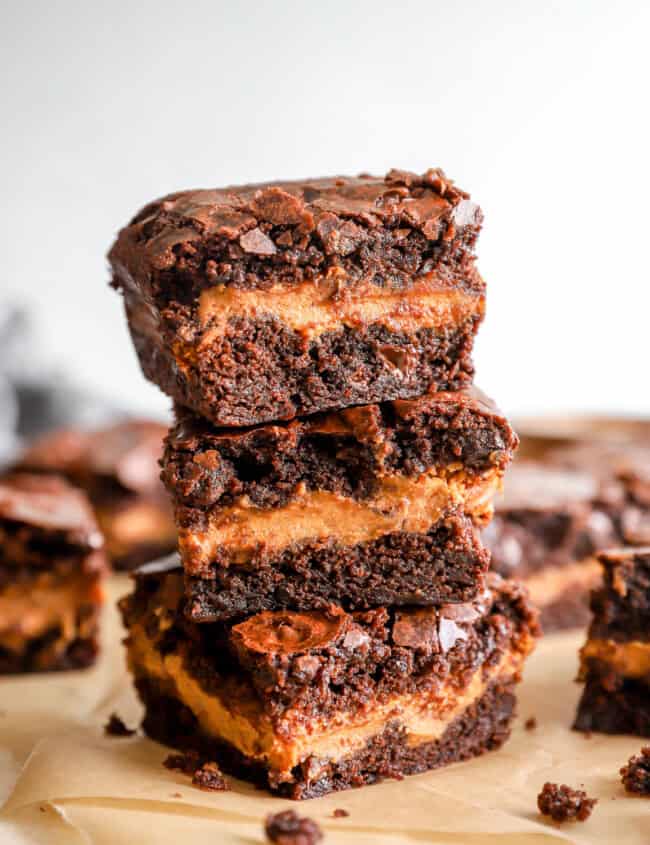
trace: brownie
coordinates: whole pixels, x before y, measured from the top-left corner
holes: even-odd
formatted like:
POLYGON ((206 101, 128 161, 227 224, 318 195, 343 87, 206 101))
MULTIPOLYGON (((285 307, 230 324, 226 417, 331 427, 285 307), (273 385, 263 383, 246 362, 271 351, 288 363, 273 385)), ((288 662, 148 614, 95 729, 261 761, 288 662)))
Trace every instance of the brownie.
POLYGON ((584 685, 574 725, 577 730, 635 734, 650 737, 650 547, 609 549, 598 556, 603 572, 603 585, 592 594, 591 605, 593 616, 585 644, 582 649, 579 679, 584 685))
POLYGON ((385 177, 331 178, 179 192, 148 204, 120 233, 109 254, 114 286, 123 293, 129 328, 144 374, 177 402, 219 426, 245 426, 361 404, 421 395, 432 389, 454 389, 472 381, 472 346, 484 312, 485 285, 475 267, 474 247, 483 220, 479 208, 438 169, 430 169, 422 176, 392 169, 385 177))
POLYGON ((134 592, 120 603, 128 635, 128 662, 146 710, 143 728, 152 737, 185 750, 193 748, 231 773, 265 783, 274 791, 295 798, 314 797, 331 791, 420 771, 477 754, 503 743, 514 707, 513 688, 537 632, 536 617, 519 586, 490 574, 489 588, 474 601, 435 608, 385 607, 348 613, 336 605, 312 612, 264 611, 238 623, 193 623, 184 611, 183 573, 179 567, 150 565, 137 572, 134 592))
POLYGON ((589 618, 588 600, 591 589, 599 582, 599 570, 594 558, 598 549, 617 543, 619 536, 617 515, 621 500, 620 488, 609 485, 584 467, 580 469, 567 468, 543 461, 525 460, 514 463, 507 473, 504 496, 496 499, 494 520, 483 530, 482 538, 492 554, 492 567, 501 574, 520 578, 529 589, 533 601, 541 610, 542 626, 546 632, 587 625, 589 618))
POLYGON ((51 472, 63 474, 72 483, 86 491, 92 503, 101 529, 106 539, 106 549, 114 568, 120 570, 133 568, 171 552, 176 546, 176 532, 169 503, 161 484, 159 463, 166 427, 154 421, 131 419, 92 432, 75 429, 58 430, 32 443, 18 458, 16 468, 33 472, 51 472))
POLYGON ((0 480, 0 674, 85 667, 93 662, 98 650, 98 623, 102 600, 101 582, 106 570, 103 539, 85 495, 58 477, 15 473, 0 480))
POLYGON ((470 599, 480 591, 489 560, 475 529, 490 517, 492 497, 518 442, 508 422, 482 393, 473 387, 464 391, 433 393, 415 400, 397 400, 280 423, 243 429, 216 429, 184 408, 176 408, 177 422, 166 441, 162 478, 173 500, 179 535, 179 549, 193 599, 189 609, 195 619, 214 619, 279 608, 316 609, 333 601, 357 608, 387 604, 428 603, 470 599))

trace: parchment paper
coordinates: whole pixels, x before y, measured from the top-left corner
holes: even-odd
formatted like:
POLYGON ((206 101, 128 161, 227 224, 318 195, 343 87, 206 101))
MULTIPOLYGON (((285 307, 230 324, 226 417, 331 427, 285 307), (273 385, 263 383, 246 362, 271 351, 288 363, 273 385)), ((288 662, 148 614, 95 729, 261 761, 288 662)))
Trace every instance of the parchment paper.
POLYGON ((327 843, 477 845, 542 845, 553 842, 638 844, 650 842, 650 800, 626 796, 617 771, 644 744, 640 738, 592 735, 590 739, 569 730, 579 690, 574 680, 582 634, 557 635, 542 642, 529 662, 519 696, 519 715, 511 739, 500 752, 434 772, 299 803, 276 798, 233 779, 231 793, 207 793, 191 786, 189 778, 166 770, 161 764, 168 750, 140 736, 123 739, 103 736, 103 725, 114 710, 131 726, 139 720, 140 710, 124 667, 119 622, 111 602, 129 586, 127 578, 114 578, 110 586, 111 597, 104 621, 104 654, 98 666, 89 671, 0 680, 0 788, 8 798, 0 815, 0 843, 10 845, 100 845, 188 843, 236 843, 242 845, 264 842, 263 818, 288 806, 317 820, 324 829, 327 843), (587 823, 558 826, 538 815, 535 798, 546 780, 584 786, 599 802, 587 823), (534 715, 539 725, 527 732, 522 723, 534 715), (335 807, 349 811, 348 818, 332 818, 335 807))

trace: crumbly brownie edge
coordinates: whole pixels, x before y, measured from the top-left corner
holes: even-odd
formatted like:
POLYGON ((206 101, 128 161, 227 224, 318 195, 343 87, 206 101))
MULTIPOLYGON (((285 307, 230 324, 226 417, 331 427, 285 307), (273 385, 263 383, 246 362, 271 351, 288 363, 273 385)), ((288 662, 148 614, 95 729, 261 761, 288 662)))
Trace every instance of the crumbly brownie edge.
POLYGON ((305 610, 323 608, 332 603, 342 604, 349 610, 396 604, 432 605, 448 602, 463 602, 473 600, 484 588, 489 557, 469 519, 460 516, 441 520, 428 534, 402 533, 388 534, 376 540, 347 547, 326 541, 298 544, 285 550, 275 559, 254 567, 213 567, 209 578, 191 577, 187 568, 188 613, 196 622, 248 615, 262 611, 288 608, 305 610))
POLYGON ((579 702, 573 728, 578 731, 587 732, 593 731, 609 734, 630 734, 650 738, 650 678, 645 682, 618 676, 613 672, 599 672, 592 668, 586 679, 585 685, 579 702))
POLYGON ((474 371, 472 356, 473 342, 481 320, 480 316, 472 317, 450 331, 422 329, 411 335, 396 333, 380 327, 326 333, 307 345, 298 334, 268 321, 234 320, 228 337, 218 337, 194 360, 178 361, 169 346, 138 327, 137 320, 131 319, 128 296, 125 300, 130 331, 144 375, 173 399, 219 426, 246 426, 357 405, 395 399, 413 398, 434 389, 458 389, 471 382, 474 371))
POLYGON ((260 764, 252 762, 231 746, 200 733, 193 714, 176 699, 169 697, 162 688, 150 679, 141 677, 136 679, 136 687, 146 710, 142 726, 149 737, 164 744, 184 750, 194 749, 217 762, 229 774, 257 783, 284 797, 295 799, 315 798, 333 792, 374 783, 382 779, 420 773, 476 756, 499 747, 509 738, 511 721, 515 711, 514 680, 497 681, 488 687, 481 698, 465 710, 447 729, 439 740, 417 746, 410 746, 403 730, 393 724, 387 725, 383 732, 369 741, 364 749, 345 759, 331 764, 327 773, 312 783, 308 778, 309 760, 294 769, 294 783, 270 784, 268 772, 260 764))

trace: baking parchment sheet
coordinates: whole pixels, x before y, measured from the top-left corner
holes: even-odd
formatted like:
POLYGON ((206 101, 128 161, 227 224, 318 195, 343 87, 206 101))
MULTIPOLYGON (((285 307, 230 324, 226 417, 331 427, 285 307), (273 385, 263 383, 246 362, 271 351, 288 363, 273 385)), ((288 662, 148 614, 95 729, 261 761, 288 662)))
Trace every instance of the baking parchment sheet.
POLYGON ((168 750, 140 736, 129 738, 105 737, 102 729, 110 713, 115 711, 130 725, 136 725, 141 712, 124 666, 121 629, 113 601, 128 588, 128 578, 113 577, 103 630, 104 652, 99 665, 87 671, 0 680, 0 801, 7 799, 0 815, 1 845, 148 845, 221 843, 243 845, 264 842, 263 821, 266 815, 290 807, 317 820, 325 832, 325 843, 472 845, 540 845, 563 842, 617 845, 650 844, 650 800, 626 796, 619 779, 619 769, 644 743, 640 738, 593 735, 589 738, 569 730, 579 690, 574 680, 582 634, 555 635, 542 641, 529 662, 519 693, 519 714, 510 740, 500 751, 437 771, 304 802, 285 801, 231 779, 232 792, 208 793, 191 786, 189 778, 161 766, 168 750), (546 780, 582 787, 600 800, 587 823, 558 826, 538 815, 535 798, 546 780), (538 722, 535 730, 525 730, 524 721, 533 715, 538 722), (348 817, 333 818, 335 807, 349 811, 348 817))

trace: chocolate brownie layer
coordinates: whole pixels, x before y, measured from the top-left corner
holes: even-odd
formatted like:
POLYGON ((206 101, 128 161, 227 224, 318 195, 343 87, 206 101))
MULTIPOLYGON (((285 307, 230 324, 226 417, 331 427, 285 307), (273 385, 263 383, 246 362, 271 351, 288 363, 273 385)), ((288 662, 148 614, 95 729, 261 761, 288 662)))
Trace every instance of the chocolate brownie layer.
POLYGON ((389 723, 361 749, 356 750, 344 759, 320 761, 317 779, 313 777, 311 761, 307 760, 292 770, 291 781, 269 785, 268 772, 264 765, 245 756, 231 745, 219 741, 202 730, 193 713, 155 681, 141 678, 136 683, 139 696, 145 708, 143 727, 148 736, 161 743, 177 748, 197 750, 204 757, 217 760, 224 771, 238 778, 251 781, 283 797, 299 800, 321 797, 329 793, 376 783, 387 778, 398 778, 431 770, 469 759, 499 748, 509 737, 516 704, 514 680, 491 684, 482 696, 449 724, 439 739, 412 745, 406 731, 397 724, 389 723))
POLYGON ((130 329, 145 375, 182 404, 219 425, 241 426, 387 399, 417 396, 433 387, 454 388, 472 379, 472 341, 484 313, 484 284, 474 267, 474 245, 483 219, 478 208, 440 172, 432 169, 422 176, 392 170, 384 179, 369 177, 314 180, 177 193, 148 205, 120 234, 109 255, 115 286, 123 291, 130 329))
POLYGON ((483 524, 491 514, 492 498, 518 441, 507 421, 480 392, 473 388, 465 391, 434 393, 416 400, 402 400, 355 408, 291 422, 238 430, 217 428, 178 407, 178 422, 166 441, 162 478, 174 500, 181 558, 188 575, 213 581, 205 589, 221 594, 222 604, 244 612, 274 606, 315 607, 327 601, 339 601, 345 592, 354 606, 370 603, 467 600, 481 590, 481 576, 489 563, 470 523, 483 524))
POLYGON ((599 581, 599 572, 593 558, 597 550, 618 541, 619 536, 617 515, 621 491, 608 489, 604 482, 585 470, 580 471, 529 460, 514 463, 507 475, 504 496, 496 499, 494 520, 486 526, 481 537, 492 553, 492 568, 504 575, 520 578, 529 589, 532 600, 542 610, 542 621, 545 631, 579 626, 588 621, 588 599, 590 591, 599 581))
POLYGON ((460 513, 449 511, 426 533, 391 533, 369 542, 346 546, 327 540, 293 544, 268 560, 260 560, 253 568, 234 565, 215 567, 213 578, 186 577, 187 613, 197 622, 240 617, 263 610, 324 608, 333 602, 350 609, 370 608, 386 604, 397 605, 411 604, 430 605, 450 601, 469 601, 482 590, 490 559, 471 521, 460 513))
POLYGON ((102 601, 101 581, 106 569, 102 537, 85 496, 60 478, 25 474, 15 474, 0 481, 0 673, 38 671, 86 666, 92 662, 97 652, 97 624, 102 601))
POLYGON ((90 432, 73 429, 59 430, 36 441, 26 449, 17 461, 17 468, 31 472, 60 473, 77 486, 85 490, 92 502, 99 525, 106 539, 106 549, 115 569, 129 569, 168 553, 176 546, 176 532, 169 504, 159 479, 159 464, 166 427, 149 420, 128 420, 100 430, 90 432))
MULTIPOLYGON (((471 603, 430 608, 382 608, 350 615, 335 605, 320 613, 263 612, 235 625, 219 623, 195 625, 185 616, 182 570, 160 565, 146 567, 137 574, 135 593, 121 603, 128 637, 129 664, 145 697, 151 689, 158 699, 171 698, 193 713, 200 732, 266 772, 270 786, 312 794, 329 789, 332 772, 363 758, 366 751, 384 743, 386 726, 396 729, 395 742, 414 749, 438 740, 494 686, 514 682, 537 632, 536 620, 519 588, 491 575, 490 590, 471 603)), ((178 735, 186 728, 179 722, 178 735)))
POLYGON ((586 642, 581 651, 580 681, 584 682, 585 686, 578 708, 575 727, 581 730, 597 730, 609 733, 637 733, 644 736, 650 735, 650 547, 609 550, 600 554, 599 559, 603 569, 603 585, 593 593, 591 604, 593 615, 586 642))

